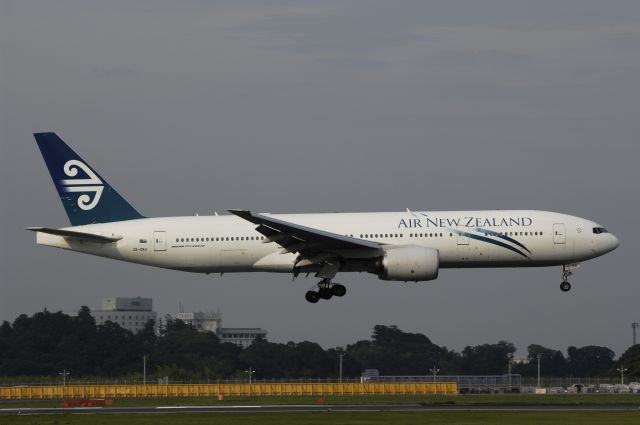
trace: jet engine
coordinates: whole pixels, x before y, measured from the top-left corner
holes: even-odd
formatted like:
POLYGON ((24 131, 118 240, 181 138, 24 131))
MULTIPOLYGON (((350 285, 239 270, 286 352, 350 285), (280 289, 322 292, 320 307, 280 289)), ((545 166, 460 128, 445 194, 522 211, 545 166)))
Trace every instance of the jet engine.
POLYGON ((383 255, 377 264, 377 272, 379 279, 393 281, 427 281, 437 279, 439 268, 439 252, 437 249, 413 245, 393 245, 391 246, 385 246, 383 255))

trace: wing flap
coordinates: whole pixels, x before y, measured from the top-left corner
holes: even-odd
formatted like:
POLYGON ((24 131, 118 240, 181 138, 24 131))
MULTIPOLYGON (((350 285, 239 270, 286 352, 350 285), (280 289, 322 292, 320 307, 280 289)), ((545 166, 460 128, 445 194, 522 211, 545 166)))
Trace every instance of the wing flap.
POLYGON ((81 240, 103 243, 113 243, 123 238, 119 235, 103 235, 71 230, 40 227, 29 227, 25 230, 50 234, 67 238, 71 238, 81 240))

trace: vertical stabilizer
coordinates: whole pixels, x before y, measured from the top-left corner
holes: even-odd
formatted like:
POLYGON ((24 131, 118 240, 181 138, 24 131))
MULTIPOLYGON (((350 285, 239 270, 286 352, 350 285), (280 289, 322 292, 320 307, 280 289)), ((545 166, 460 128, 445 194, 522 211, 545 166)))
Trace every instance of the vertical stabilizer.
POLYGON ((85 161, 81 158, 55 133, 35 133, 34 136, 47 166, 66 212, 72 225, 81 225, 95 223, 103 223, 144 218, 85 161))

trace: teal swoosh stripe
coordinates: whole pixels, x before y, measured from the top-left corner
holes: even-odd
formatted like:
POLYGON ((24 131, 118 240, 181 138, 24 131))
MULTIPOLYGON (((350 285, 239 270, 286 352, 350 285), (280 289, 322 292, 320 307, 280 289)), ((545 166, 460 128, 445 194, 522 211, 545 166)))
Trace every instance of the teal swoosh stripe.
POLYGON ((504 239, 515 244, 519 246, 528 252, 531 253, 531 252, 528 248, 518 241, 510 237, 491 230, 476 227, 475 230, 493 236, 503 239, 504 239))
POLYGON ((510 250, 517 253, 523 257, 528 258, 526 254, 519 250, 505 243, 491 239, 486 237, 465 232, 454 229, 451 229, 457 234, 469 237, 469 238, 493 244, 510 250))

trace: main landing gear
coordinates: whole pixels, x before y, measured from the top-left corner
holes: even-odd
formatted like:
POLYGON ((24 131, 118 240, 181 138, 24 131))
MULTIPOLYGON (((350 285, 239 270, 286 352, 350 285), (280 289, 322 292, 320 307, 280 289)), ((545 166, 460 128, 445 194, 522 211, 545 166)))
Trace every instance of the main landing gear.
POLYGON ((563 280, 560 286, 561 291, 566 292, 570 291, 572 285, 568 282, 568 278, 573 274, 572 270, 577 268, 579 267, 579 263, 575 263, 577 264, 569 264, 563 265, 563 267, 562 276, 563 280))
POLYGON ((308 302, 313 303, 317 303, 321 299, 328 300, 334 296, 341 297, 346 294, 346 287, 343 285, 338 283, 334 283, 328 278, 323 278, 317 285, 318 290, 316 291, 314 290, 315 286, 305 294, 305 298, 308 302))

